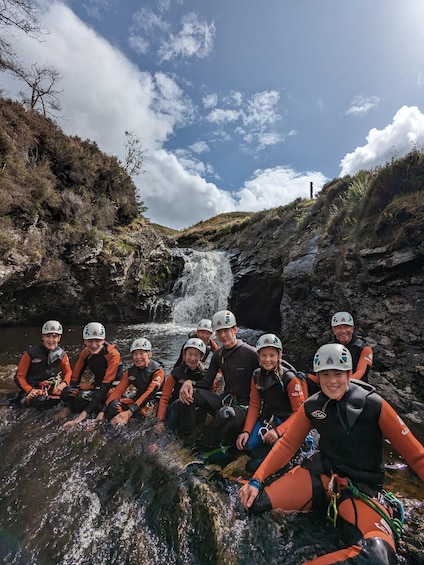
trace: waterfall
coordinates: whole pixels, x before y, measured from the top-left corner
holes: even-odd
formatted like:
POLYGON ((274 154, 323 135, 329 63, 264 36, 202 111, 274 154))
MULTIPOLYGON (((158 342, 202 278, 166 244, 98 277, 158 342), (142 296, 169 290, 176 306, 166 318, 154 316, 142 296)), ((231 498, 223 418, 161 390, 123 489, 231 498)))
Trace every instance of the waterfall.
POLYGON ((203 318, 211 318, 216 311, 227 308, 229 298, 233 283, 233 277, 230 262, 225 252, 211 251, 196 251, 192 249, 178 249, 174 251, 174 255, 184 258, 184 269, 179 279, 175 282, 173 290, 173 300, 171 312, 172 321, 181 324, 192 324, 203 318))

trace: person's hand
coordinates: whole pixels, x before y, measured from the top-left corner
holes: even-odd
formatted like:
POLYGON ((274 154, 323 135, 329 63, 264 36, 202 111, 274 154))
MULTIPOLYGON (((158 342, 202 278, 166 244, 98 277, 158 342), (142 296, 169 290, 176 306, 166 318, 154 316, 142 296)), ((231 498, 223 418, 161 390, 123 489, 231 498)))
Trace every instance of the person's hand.
POLYGON ((130 410, 126 410, 119 413, 111 419, 111 423, 115 425, 126 425, 133 414, 130 410))
POLYGON ((104 411, 101 411, 97 414, 96 421, 103 421, 105 416, 105 415, 104 411))
POLYGON ((60 396, 61 393, 66 386, 69 386, 66 384, 67 383, 62 381, 55 387, 52 393, 55 396, 60 396))
POLYGON ((236 441, 236 445, 237 449, 242 450, 243 450, 248 441, 250 436, 248 432, 241 432, 238 436, 236 441))
POLYGON ((188 380, 184 382, 180 390, 179 397, 182 403, 186 404, 186 405, 190 404, 194 401, 193 394, 193 389, 192 382, 188 380))
POLYGON ((267 431, 263 437, 263 442, 270 445, 273 445, 279 438, 280 437, 275 429, 271 429, 267 431))
POLYGON ((242 486, 239 491, 239 497, 242 504, 245 509, 249 509, 258 495, 259 491, 259 487, 254 486, 249 482, 242 486))
POLYGON ((29 399, 36 397, 40 395, 43 395, 43 390, 41 389, 34 388, 27 394, 26 398, 29 399))
POLYGON ((78 424, 86 419, 88 415, 86 411, 84 411, 80 413, 78 417, 73 420, 68 421, 63 424, 64 429, 65 428, 72 427, 78 424))

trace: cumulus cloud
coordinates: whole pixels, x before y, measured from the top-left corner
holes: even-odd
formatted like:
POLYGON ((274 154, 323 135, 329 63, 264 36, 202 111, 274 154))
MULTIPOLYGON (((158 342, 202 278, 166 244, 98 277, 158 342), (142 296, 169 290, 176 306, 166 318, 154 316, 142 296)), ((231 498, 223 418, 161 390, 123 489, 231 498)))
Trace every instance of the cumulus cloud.
POLYGON ((161 47, 159 49, 159 58, 161 62, 171 60, 178 57, 187 58, 194 57, 198 59, 202 59, 208 56, 211 52, 213 48, 215 33, 215 23, 209 24, 205 21, 201 21, 195 12, 193 12, 184 16, 182 20, 182 27, 179 33, 175 35, 171 33, 168 38, 163 40, 161 47))
MULTIPOLYGON (((36 42, 23 35, 17 44, 18 54, 28 65, 36 61, 45 61, 56 68, 62 76, 62 117, 60 124, 66 133, 95 141, 104 152, 123 158, 126 139, 124 131, 132 131, 142 139, 147 151, 146 172, 134 179, 139 196, 148 208, 147 215, 155 222, 179 229, 221 213, 233 210, 254 211, 285 204, 297 197, 308 195, 309 181, 313 181, 318 191, 326 179, 319 173, 298 173, 288 168, 257 170, 241 189, 231 193, 204 179, 204 175, 216 176, 212 166, 200 159, 200 155, 208 155, 209 144, 201 140, 184 150, 175 150, 173 154, 165 148, 167 141, 175 135, 176 129, 192 122, 198 110, 179 85, 176 78, 167 74, 142 71, 128 60, 121 51, 111 45, 85 24, 63 3, 50 2, 42 18, 50 32, 43 42, 36 42)), ((271 126, 276 118, 275 105, 278 98, 273 91, 264 91, 246 100, 237 92, 231 92, 226 99, 232 102, 232 107, 223 109, 221 122, 227 124, 232 117, 247 129, 257 129, 264 137, 273 135, 271 126)), ((8 75, 2 74, 2 82, 7 96, 16 97, 22 86, 8 75)), ((217 142, 229 135, 220 131, 207 140, 217 142)), ((217 98, 207 98, 212 109, 217 98)), ((215 125, 220 123, 217 113, 215 125)))
POLYGON ((362 169, 370 169, 384 164, 394 157, 399 157, 404 155, 411 151, 414 147, 420 147, 424 142, 424 116, 416 106, 411 107, 403 106, 398 110, 393 119, 393 122, 381 130, 374 128, 370 130, 366 138, 367 142, 364 146, 356 148, 353 152, 349 153, 342 159, 340 164, 341 168, 340 176, 348 175, 352 175, 362 169))
POLYGON ((363 116, 371 110, 378 107, 381 101, 379 97, 374 96, 366 98, 362 96, 358 95, 354 97, 351 105, 345 113, 347 115, 351 114, 352 115, 363 116))
POLYGON ((278 167, 255 171, 251 179, 245 182, 244 187, 235 194, 238 209, 248 211, 257 211, 269 208, 285 205, 297 198, 309 198, 310 194, 310 182, 313 182, 314 193, 317 193, 328 179, 322 173, 314 171, 301 173, 295 171, 289 167, 280 166, 278 167))

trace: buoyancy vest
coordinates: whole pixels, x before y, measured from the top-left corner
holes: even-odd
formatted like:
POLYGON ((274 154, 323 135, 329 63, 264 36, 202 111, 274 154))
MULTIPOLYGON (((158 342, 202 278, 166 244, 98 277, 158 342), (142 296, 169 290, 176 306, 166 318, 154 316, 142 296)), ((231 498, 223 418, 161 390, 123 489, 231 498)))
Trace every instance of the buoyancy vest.
POLYGON ((253 378, 256 387, 263 401, 263 405, 260 417, 268 418, 272 415, 280 417, 284 422, 292 413, 292 408, 289 397, 287 393, 287 387, 291 380, 296 377, 295 373, 281 366, 280 374, 275 371, 266 371, 262 368, 256 369, 253 373, 253 378))
POLYGON ((61 362, 67 352, 59 345, 53 351, 48 349, 42 344, 38 344, 38 345, 31 347, 27 352, 31 359, 30 365, 26 377, 28 384, 35 387, 42 382, 58 375, 61 370, 61 362))
POLYGON ((190 369, 183 361, 180 364, 172 369, 171 374, 175 381, 175 385, 171 395, 169 403, 173 402, 175 400, 179 397, 179 392, 184 381, 189 380, 195 382, 201 380, 203 377, 205 372, 203 364, 201 364, 194 370, 190 369))
POLYGON ((319 446, 323 467, 323 472, 330 475, 336 473, 341 476, 350 478, 354 484, 366 484, 374 490, 380 489, 384 478, 383 435, 378 425, 382 404, 382 398, 375 392, 375 388, 361 380, 351 379, 346 393, 339 401, 331 400, 321 391, 315 394, 304 402, 305 413, 311 422, 311 427, 317 429, 320 435, 319 446))
MULTIPOLYGON (((93 373, 95 379, 94 383, 95 387, 99 387, 102 383, 104 377, 108 366, 108 363, 106 357, 108 353, 108 348, 112 346, 109 342, 104 342, 102 349, 99 353, 94 355, 88 354, 84 361, 84 363, 80 375, 81 376, 88 367, 93 373)), ((118 382, 121 378, 123 373, 123 365, 121 360, 117 369, 117 373, 114 380, 118 382)))
MULTIPOLYGON (((364 348, 367 344, 365 340, 353 332, 351 341, 346 346, 351 353, 352 359, 353 372, 355 372, 358 364, 361 353, 364 348)), ((368 375, 370 367, 368 366, 361 380, 368 383, 368 375)))
POLYGON ((162 368, 162 365, 158 362, 152 359, 151 359, 147 367, 139 368, 134 365, 128 369, 128 376, 129 384, 134 386, 136 389, 136 393, 134 397, 134 401, 141 397, 146 391, 150 384, 153 376, 156 371, 162 368))

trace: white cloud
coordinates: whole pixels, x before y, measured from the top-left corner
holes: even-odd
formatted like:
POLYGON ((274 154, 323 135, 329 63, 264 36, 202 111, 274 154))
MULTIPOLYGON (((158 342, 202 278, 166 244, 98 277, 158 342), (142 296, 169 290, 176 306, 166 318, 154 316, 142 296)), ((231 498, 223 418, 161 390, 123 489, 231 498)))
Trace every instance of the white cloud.
POLYGON ((208 114, 206 119, 210 122, 216 124, 222 124, 237 121, 240 116, 240 112, 235 110, 230 109, 226 109, 216 108, 208 114))
POLYGON ((189 146, 189 149, 195 153, 200 154, 205 153, 210 151, 210 149, 208 145, 205 141, 199 141, 195 143, 194 143, 189 146))
POLYGON ((313 182, 314 192, 316 194, 328 180, 322 173, 314 171, 309 172, 299 173, 288 167, 282 166, 270 169, 256 170, 251 179, 245 182, 244 187, 235 194, 238 202, 237 208, 240 210, 251 211, 257 211, 273 207, 283 206, 291 202, 297 198, 309 198, 310 194, 310 182, 313 182))
POLYGON ((216 106, 218 102, 218 98, 217 94, 209 94, 205 96, 204 96, 202 100, 202 102, 205 108, 212 108, 216 106))
POLYGON ((196 13, 192 12, 183 16, 182 23, 182 28, 179 33, 175 35, 171 33, 166 40, 164 39, 158 53, 161 62, 171 60, 178 57, 188 58, 194 57, 198 59, 203 59, 211 54, 213 48, 215 33, 215 25, 200 20, 196 13))
MULTIPOLYGON (((192 145, 190 149, 173 154, 165 150, 164 145, 180 125, 189 123, 195 117, 195 108, 173 77, 166 74, 143 72, 128 60, 124 55, 77 18, 69 8, 60 3, 53 2, 48 5, 43 19, 50 33, 41 44, 25 36, 17 43, 18 54, 28 65, 35 61, 44 61, 58 70, 63 78, 61 85, 64 91, 61 101, 63 117, 61 125, 66 133, 95 141, 103 151, 123 158, 126 131, 132 131, 141 138, 147 150, 146 173, 135 178, 140 197, 148 207, 147 216, 155 222, 179 229, 220 213, 233 210, 257 210, 286 204, 298 196, 308 196, 309 181, 314 181, 317 191, 325 180, 320 173, 297 173, 288 168, 257 170, 238 192, 230 193, 205 180, 201 175, 214 174, 213 167, 197 157, 209 147, 203 141, 192 145)), ((241 116, 240 97, 236 92, 229 96, 235 107, 219 111, 224 122, 232 119, 241 121, 249 114, 248 125, 257 127, 265 144, 267 135, 274 135, 264 127, 273 123, 273 106, 277 98, 272 91, 253 96, 246 105, 250 113, 241 116), (265 108, 262 115, 260 100, 265 108)), ((3 73, 2 81, 10 96, 15 97, 22 86, 3 73)), ((218 136, 227 136, 226 132, 217 132, 218 136)))
POLYGON ((362 169, 370 169, 386 163, 392 158, 403 156, 409 152, 416 146, 419 148, 424 142, 424 116, 415 105, 412 107, 404 106, 398 110, 393 119, 393 122, 380 131, 375 128, 370 130, 366 138, 367 144, 361 147, 357 147, 353 152, 347 154, 341 161, 340 165, 342 169, 339 176, 352 175, 362 169))
POLYGON ((346 115, 350 115, 348 114, 363 116, 371 110, 378 107, 381 101, 378 97, 374 96, 366 98, 357 94, 352 101, 351 105, 345 113, 346 115))

